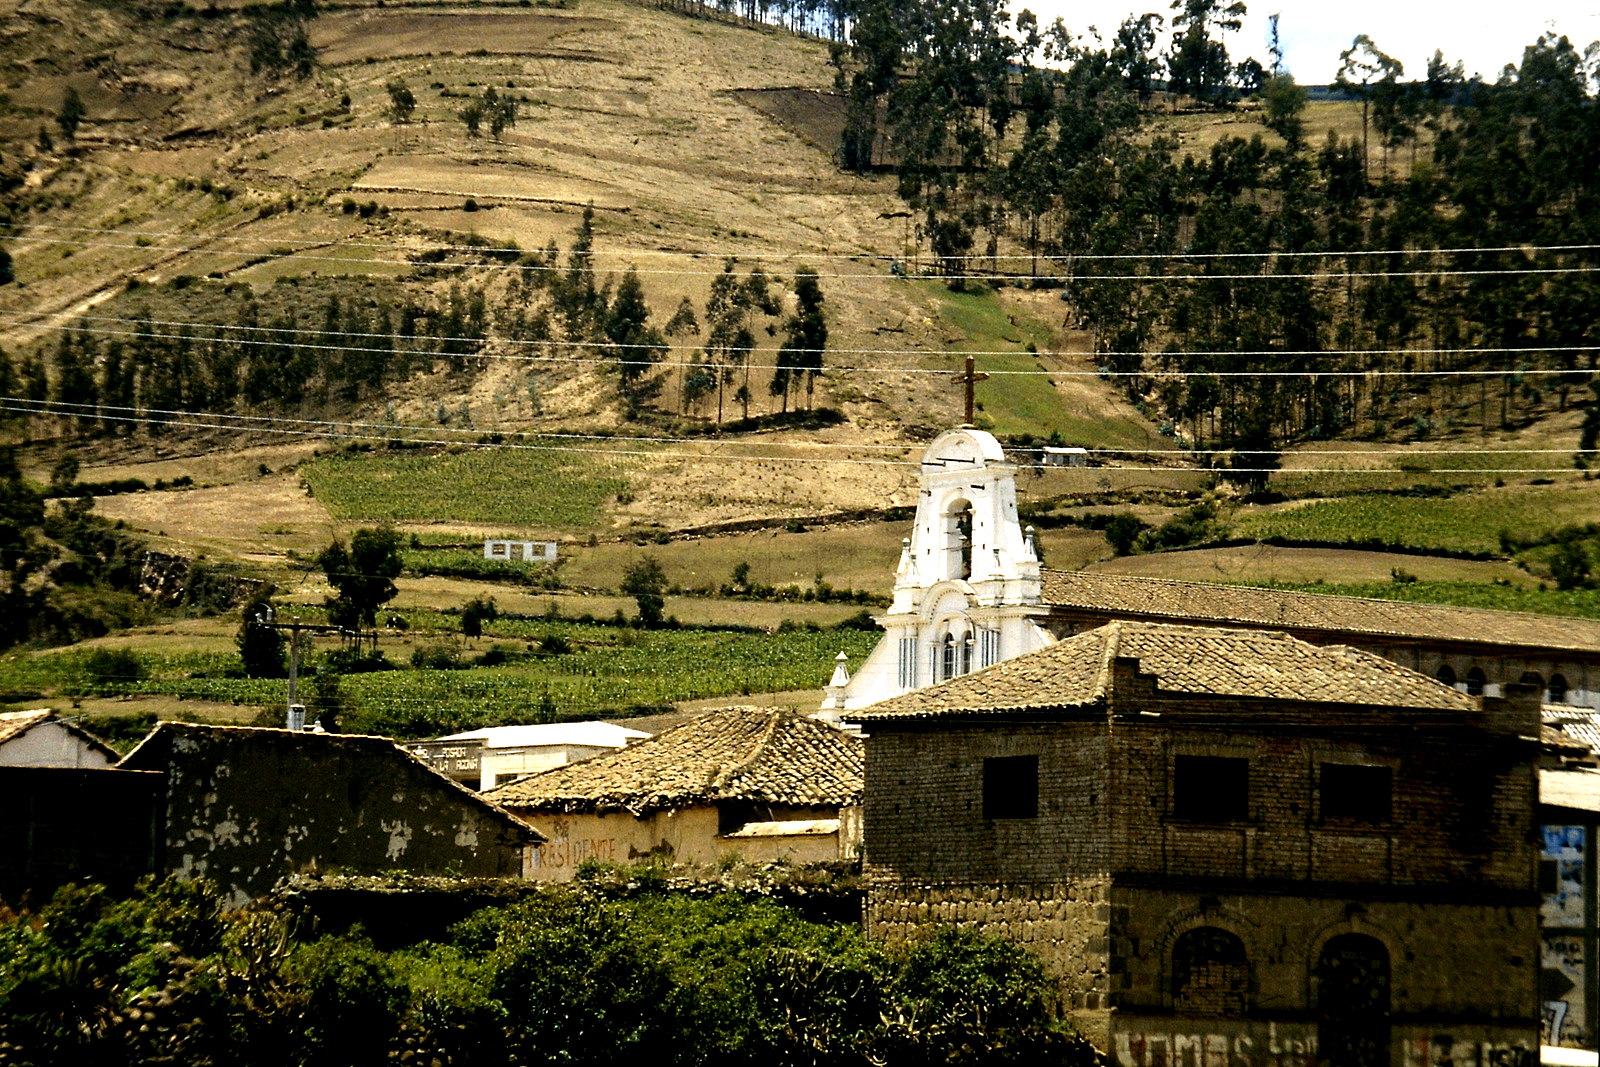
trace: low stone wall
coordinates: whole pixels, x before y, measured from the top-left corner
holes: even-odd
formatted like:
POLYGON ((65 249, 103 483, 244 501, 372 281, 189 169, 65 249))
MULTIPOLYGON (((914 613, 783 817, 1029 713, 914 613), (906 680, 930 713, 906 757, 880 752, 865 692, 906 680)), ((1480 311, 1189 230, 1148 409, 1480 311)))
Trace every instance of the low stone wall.
POLYGON ((1109 918, 1109 882, 1102 880, 1038 884, 871 884, 867 893, 866 928, 869 937, 888 944, 904 944, 940 925, 977 927, 1030 949, 1062 984, 1067 1009, 1097 1011, 1108 1006, 1111 978, 1106 932, 1109 918))

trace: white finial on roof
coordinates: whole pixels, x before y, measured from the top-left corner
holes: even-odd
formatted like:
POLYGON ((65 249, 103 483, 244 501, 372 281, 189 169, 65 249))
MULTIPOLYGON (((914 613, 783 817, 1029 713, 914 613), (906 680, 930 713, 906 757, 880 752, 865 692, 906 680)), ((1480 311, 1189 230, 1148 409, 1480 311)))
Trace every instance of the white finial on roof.
POLYGON ((834 672, 826 688, 826 696, 822 706, 824 712, 842 710, 845 706, 845 692, 850 680, 850 673, 847 666, 848 658, 847 653, 841 650, 836 657, 834 672))

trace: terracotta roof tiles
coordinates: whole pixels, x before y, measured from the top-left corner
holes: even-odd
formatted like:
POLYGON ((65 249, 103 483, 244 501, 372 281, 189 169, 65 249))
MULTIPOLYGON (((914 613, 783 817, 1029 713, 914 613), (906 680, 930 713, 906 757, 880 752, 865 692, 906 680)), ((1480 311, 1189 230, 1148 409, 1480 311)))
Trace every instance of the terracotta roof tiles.
POLYGON ((615 752, 606 753, 531 776, 487 792, 486 797, 515 810, 562 811, 625 810, 637 815, 653 810, 735 799, 802 806, 844 805, 859 802, 862 788, 862 741, 829 724, 782 708, 729 707, 706 712, 684 724, 615 752))
POLYGON ((1115 617, 1263 627, 1288 630, 1392 637, 1600 653, 1600 620, 1271 589, 1077 571, 1043 571, 1043 600, 1053 607, 1103 613, 1115 617))
POLYGON ((1080 708, 1101 704, 1113 688, 1113 661, 1129 658, 1165 692, 1267 699, 1467 711, 1477 708, 1476 699, 1378 656, 1345 646, 1315 646, 1279 632, 1117 621, 985 669, 880 702, 850 716, 862 722, 947 715, 1080 708))

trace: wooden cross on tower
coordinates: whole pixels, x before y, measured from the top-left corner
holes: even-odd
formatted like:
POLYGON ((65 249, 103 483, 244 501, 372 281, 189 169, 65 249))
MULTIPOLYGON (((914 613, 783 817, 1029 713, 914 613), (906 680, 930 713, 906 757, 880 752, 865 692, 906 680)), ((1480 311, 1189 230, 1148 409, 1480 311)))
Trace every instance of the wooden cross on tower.
POLYGON ((965 416, 964 425, 975 426, 975 384, 989 378, 990 374, 974 372, 975 363, 973 354, 967 354, 965 358, 965 372, 951 377, 952 382, 965 385, 965 416))

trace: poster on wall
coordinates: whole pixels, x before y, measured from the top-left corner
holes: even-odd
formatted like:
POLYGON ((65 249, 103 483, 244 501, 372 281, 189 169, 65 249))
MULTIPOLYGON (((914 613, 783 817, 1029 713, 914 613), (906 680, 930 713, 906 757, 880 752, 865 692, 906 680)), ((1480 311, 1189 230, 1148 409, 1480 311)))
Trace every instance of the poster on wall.
POLYGON ((1584 921, 1584 867, 1586 840, 1585 827, 1546 825, 1543 829, 1543 848, 1540 871, 1543 900, 1541 918, 1544 926, 1581 928, 1584 921))
POLYGON ((1571 934, 1546 935, 1542 949, 1540 989, 1543 1013, 1542 1044, 1581 1048, 1588 1046, 1588 1031, 1584 998, 1586 966, 1583 937, 1571 934))

